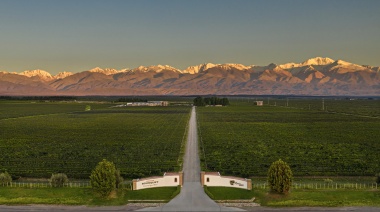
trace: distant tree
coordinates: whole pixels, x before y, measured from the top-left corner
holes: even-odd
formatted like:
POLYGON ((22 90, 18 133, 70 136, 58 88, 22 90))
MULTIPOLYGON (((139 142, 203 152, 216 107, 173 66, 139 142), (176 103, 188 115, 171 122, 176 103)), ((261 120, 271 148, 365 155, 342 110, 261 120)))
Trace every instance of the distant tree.
POLYGON ((197 97, 193 100, 194 105, 197 106, 205 106, 206 104, 203 98, 199 96, 197 97))
POLYGON ((103 159, 96 167, 92 172, 90 178, 90 182, 93 189, 104 197, 108 196, 116 187, 116 170, 115 165, 111 162, 110 162, 105 159, 103 159))
POLYGON ((228 98, 223 98, 222 101, 222 105, 225 106, 226 106, 230 104, 228 98))
POLYGON ((12 178, 8 172, 3 172, 5 173, 0 173, 0 185, 6 185, 12 182, 12 178))
POLYGON ((196 97, 194 100, 194 105, 197 106, 214 105, 222 105, 224 106, 229 105, 229 101, 228 98, 221 98, 223 99, 216 97, 210 97, 204 98, 200 97, 196 97))
POLYGON ((67 175, 63 173, 60 173, 56 174, 52 174, 52 175, 49 181, 50 181, 50 182, 53 188, 54 187, 63 187, 65 183, 67 183, 69 181, 67 175))
POLYGON ((290 189, 292 184, 293 176, 292 172, 288 164, 280 159, 277 161, 273 162, 268 171, 268 183, 271 190, 280 193, 287 193, 290 189))
POLYGON ((120 172, 121 171, 117 169, 115 172, 116 184, 116 188, 119 189, 121 185, 124 180, 122 176, 121 178, 120 172))

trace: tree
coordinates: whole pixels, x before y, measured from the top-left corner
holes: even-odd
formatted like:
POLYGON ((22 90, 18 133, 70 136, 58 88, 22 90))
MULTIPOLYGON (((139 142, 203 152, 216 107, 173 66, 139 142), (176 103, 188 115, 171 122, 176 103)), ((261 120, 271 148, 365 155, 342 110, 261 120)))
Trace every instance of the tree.
POLYGON ((105 159, 103 159, 96 167, 92 172, 90 178, 90 182, 93 189, 99 193, 104 197, 108 196, 116 187, 116 170, 115 165, 111 162, 110 162, 105 159))
POLYGON ((229 105, 229 101, 228 98, 223 98, 221 99, 217 97, 209 97, 205 98, 198 96, 193 101, 195 106, 199 106, 212 105, 222 105, 224 106, 229 105))
POLYGON ((380 184, 380 174, 379 172, 376 176, 376 183, 379 184, 380 184))
POLYGON ((115 172, 116 184, 116 188, 119 189, 121 184, 124 180, 122 176, 121 178, 120 172, 121 171, 117 169, 115 172))
POLYGON ((223 98, 222 101, 222 105, 225 106, 229 105, 229 101, 228 98, 223 98))
POLYGON ((3 172, 5 173, 0 173, 0 185, 6 185, 12 182, 12 178, 8 172, 3 172))
POLYGON ((273 162, 268 171, 268 183, 271 190, 280 193, 287 193, 290 189, 292 184, 293 176, 292 172, 288 164, 280 159, 277 161, 273 162))
POLYGON ((200 96, 196 97, 193 101, 195 106, 205 106, 206 105, 204 99, 201 97, 200 96))
POLYGON ((67 183, 69 181, 67 175, 63 173, 60 173, 56 174, 52 174, 52 175, 49 181, 50 181, 50 182, 53 188, 54 187, 63 187, 65 183, 67 183))

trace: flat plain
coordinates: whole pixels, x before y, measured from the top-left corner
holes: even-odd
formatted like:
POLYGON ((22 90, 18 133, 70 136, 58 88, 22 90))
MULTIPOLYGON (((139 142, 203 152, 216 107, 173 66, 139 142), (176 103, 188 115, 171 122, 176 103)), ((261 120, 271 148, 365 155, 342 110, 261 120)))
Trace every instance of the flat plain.
POLYGON ((6 101, 0 101, 0 167, 1 171, 8 171, 14 178, 21 177, 44 178, 50 177, 52 173, 66 173, 71 178, 88 179, 92 169, 103 159, 112 160, 125 178, 135 178, 154 175, 160 175, 165 172, 179 170, 181 165, 180 155, 184 141, 184 136, 190 112, 190 107, 132 107, 116 108, 110 103, 37 102, 23 101, 10 102, 6 101), (91 111, 85 111, 86 105, 91 105, 91 111))

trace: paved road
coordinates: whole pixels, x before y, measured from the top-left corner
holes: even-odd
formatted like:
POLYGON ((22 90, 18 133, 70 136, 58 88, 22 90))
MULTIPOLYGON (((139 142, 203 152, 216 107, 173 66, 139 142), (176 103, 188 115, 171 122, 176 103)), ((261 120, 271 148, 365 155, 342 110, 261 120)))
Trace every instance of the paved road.
POLYGON ((200 180, 200 160, 198 154, 198 140, 197 127, 195 107, 192 108, 191 117, 189 123, 188 135, 183 167, 184 177, 184 183, 180 194, 164 206, 160 207, 152 208, 147 208, 139 211, 238 211, 243 209, 222 207, 217 204, 206 195, 201 185, 200 180))

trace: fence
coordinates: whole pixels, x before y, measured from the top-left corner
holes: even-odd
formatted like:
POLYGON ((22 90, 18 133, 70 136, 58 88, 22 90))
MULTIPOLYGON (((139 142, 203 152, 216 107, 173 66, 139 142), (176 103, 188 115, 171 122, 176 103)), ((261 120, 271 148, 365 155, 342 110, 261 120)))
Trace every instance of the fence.
MULTIPOLYGON (((0 184, 0 187, 14 187, 33 188, 49 188, 54 187, 48 182, 12 182, 10 183, 6 183, 0 184)), ((91 188, 90 182, 72 182, 70 183, 66 183, 62 186, 64 187, 73 188, 91 188)), ((124 181, 123 183, 119 185, 121 187, 119 188, 124 188, 132 190, 132 181, 124 181)))
MULTIPOLYGON (((12 183, 0 184, 0 185, 4 187, 15 187, 34 188, 48 188, 52 187, 51 183, 47 182, 32 182, 34 183, 28 182, 10 182, 12 183)), ((62 186, 64 187, 77 188, 90 188, 91 186, 89 182, 74 182, 70 183, 66 183, 62 186)))
MULTIPOLYGON (((376 183, 293 183, 292 185, 292 189, 331 189, 335 190, 342 189, 378 189, 379 185, 376 183)), ((254 183, 251 188, 255 188, 264 189, 269 188, 267 183, 254 183)))

